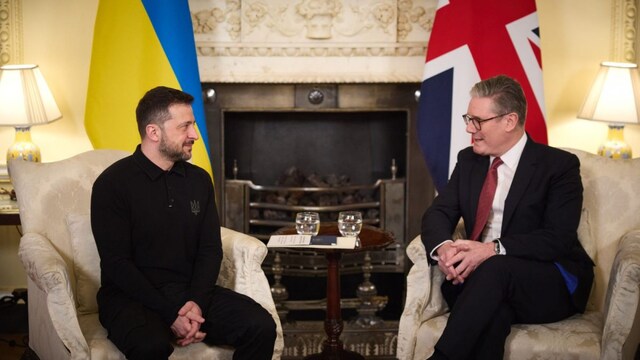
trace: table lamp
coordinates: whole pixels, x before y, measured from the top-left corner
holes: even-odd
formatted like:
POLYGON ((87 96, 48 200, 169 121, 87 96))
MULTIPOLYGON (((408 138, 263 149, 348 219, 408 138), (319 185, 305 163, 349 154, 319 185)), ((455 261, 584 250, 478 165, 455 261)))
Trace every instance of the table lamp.
POLYGON ((609 123, 608 138, 598 149, 598 154, 605 157, 626 159, 632 157, 631 147, 625 143, 623 133, 625 124, 638 124, 640 117, 640 78, 637 64, 628 63, 602 62, 599 72, 583 105, 578 115, 579 118, 592 120, 605 121, 609 123))
POLYGON ((7 150, 7 165, 11 159, 21 158, 28 161, 40 162, 41 158, 38 146, 31 142, 30 126, 45 124, 61 118, 61 113, 38 66, 34 65, 5 65, 0 68, 0 126, 15 126, 16 135, 14 144, 7 150))

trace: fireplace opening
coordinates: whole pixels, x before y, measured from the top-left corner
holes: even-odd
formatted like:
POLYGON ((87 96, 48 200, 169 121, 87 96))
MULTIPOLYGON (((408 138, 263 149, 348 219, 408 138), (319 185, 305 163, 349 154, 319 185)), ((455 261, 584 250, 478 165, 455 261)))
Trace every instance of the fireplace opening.
MULTIPOLYGON (((382 180, 404 178, 406 161, 407 113, 400 111, 353 111, 347 112, 325 111, 295 111, 227 112, 224 120, 225 148, 225 179, 249 180, 249 195, 248 232, 266 241, 272 232, 292 222, 297 211, 320 211, 321 221, 336 221, 338 212, 345 210, 361 210, 365 215, 365 222, 377 226, 381 226, 380 214, 385 210, 381 199, 383 188, 382 180)), ((237 182, 226 182, 226 186, 233 187, 237 182)))
POLYGON ((346 175, 352 184, 372 184, 378 179, 391 177, 391 166, 394 159, 398 170, 397 177, 404 177, 406 168, 407 130, 407 113, 403 111, 264 111, 257 112, 249 111, 237 112, 231 111, 225 113, 224 126, 225 178, 251 179, 257 185, 276 185, 278 180, 287 169, 293 166, 305 174, 337 174, 346 175), (233 172, 237 167, 237 177, 233 172))

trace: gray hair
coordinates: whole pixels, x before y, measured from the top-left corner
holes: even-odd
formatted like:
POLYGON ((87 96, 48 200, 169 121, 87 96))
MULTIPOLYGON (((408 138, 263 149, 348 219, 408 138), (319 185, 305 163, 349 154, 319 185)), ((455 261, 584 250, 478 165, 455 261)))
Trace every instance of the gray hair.
POLYGON ((527 103, 523 90, 519 82, 512 78, 505 75, 499 75, 481 81, 475 84, 470 91, 471 97, 488 97, 493 100, 494 110, 497 114, 509 113, 513 112, 518 115, 518 124, 523 127, 526 119, 527 103))

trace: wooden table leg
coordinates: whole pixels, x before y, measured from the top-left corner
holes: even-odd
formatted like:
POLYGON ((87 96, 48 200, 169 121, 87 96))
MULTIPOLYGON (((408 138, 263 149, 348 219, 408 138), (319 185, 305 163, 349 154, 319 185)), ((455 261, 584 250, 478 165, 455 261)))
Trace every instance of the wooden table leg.
POLYGON ((341 316, 341 310, 340 301, 341 297, 340 288, 340 272, 339 268, 341 253, 332 251, 326 253, 327 263, 327 289, 326 294, 327 300, 327 304, 325 324, 325 331, 327 338, 323 343, 322 353, 311 355, 305 358, 306 360, 329 359, 333 360, 344 359, 351 359, 364 360, 363 356, 357 353, 351 351, 345 350, 340 340, 340 336, 343 330, 343 322, 341 316))

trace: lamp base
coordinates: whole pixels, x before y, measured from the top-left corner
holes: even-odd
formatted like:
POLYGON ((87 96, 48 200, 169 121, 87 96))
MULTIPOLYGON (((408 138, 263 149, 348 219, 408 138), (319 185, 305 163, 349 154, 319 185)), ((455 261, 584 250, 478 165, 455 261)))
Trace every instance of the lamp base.
POLYGON ((18 159, 22 159, 26 161, 39 162, 41 161, 41 155, 39 147, 31 141, 30 127, 15 127, 16 135, 14 144, 10 146, 7 152, 7 165, 11 160, 18 159))
POLYGON ((624 126, 625 125, 609 124, 608 138, 598 149, 598 155, 615 159, 632 159, 632 149, 624 140, 623 134, 624 126))

